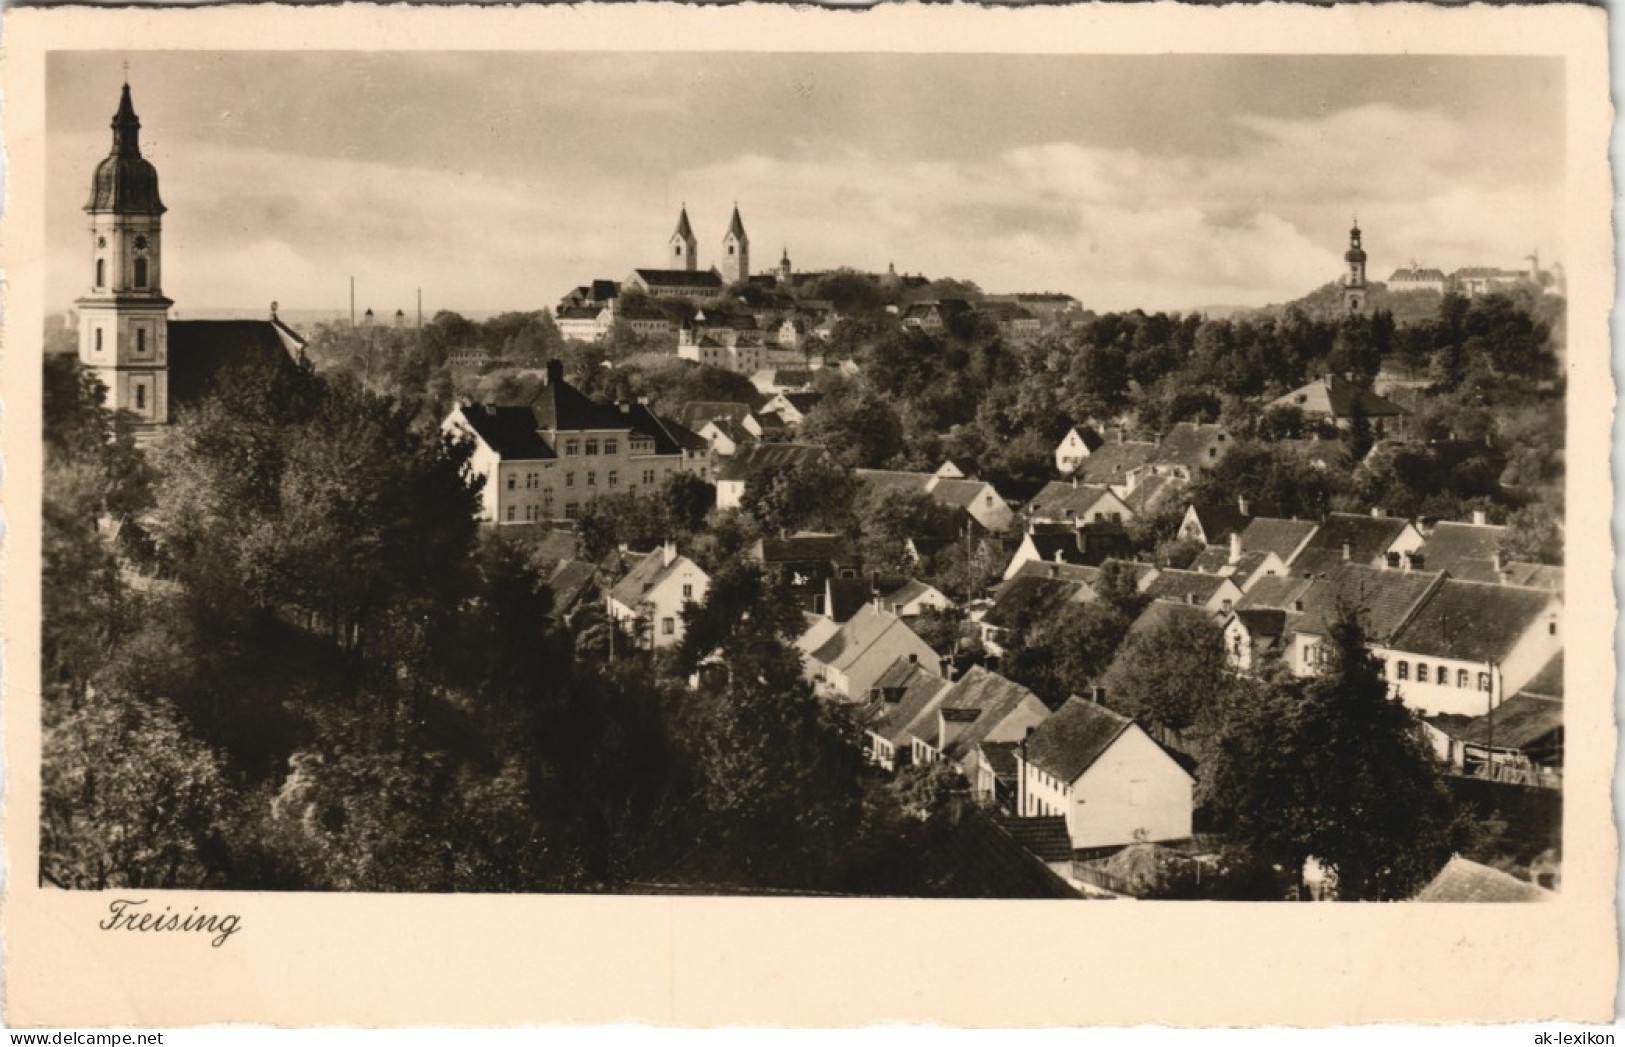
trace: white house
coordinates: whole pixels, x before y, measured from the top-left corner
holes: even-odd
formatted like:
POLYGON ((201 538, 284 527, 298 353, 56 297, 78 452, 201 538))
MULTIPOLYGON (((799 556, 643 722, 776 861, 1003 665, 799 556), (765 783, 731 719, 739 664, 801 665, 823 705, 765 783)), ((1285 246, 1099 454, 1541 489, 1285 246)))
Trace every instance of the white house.
POLYGON ((1139 841, 1167 841, 1188 838, 1192 833, 1193 776, 1135 722, 1100 705, 1074 696, 1035 729, 1017 750, 1018 812, 1023 817, 1064 815, 1073 849, 1126 845, 1139 841))
POLYGON ((804 670, 821 696, 846 701, 866 701, 877 680, 901 657, 935 666, 938 656, 900 617, 866 603, 847 621, 814 648, 811 643, 799 644, 805 655, 804 670))
POLYGON ((812 459, 829 459, 828 453, 821 445, 777 443, 738 446, 735 452, 720 468, 717 475, 717 508, 725 510, 739 507, 747 484, 755 477, 767 475, 812 459))
POLYGON ((1029 518, 1036 522, 1095 523, 1111 522, 1126 523, 1134 519, 1135 513, 1112 488, 1104 484, 1081 483, 1074 481, 1052 481, 1028 502, 1027 511, 1029 518))
POLYGON ((1075 426, 1070 428, 1055 449, 1054 455, 1057 471, 1064 475, 1071 475, 1085 459, 1089 457, 1105 443, 1103 437, 1090 426, 1075 426))
POLYGON ((606 598, 609 617, 618 623, 632 623, 636 634, 647 635, 650 648, 670 647, 680 642, 685 634, 681 611, 687 604, 703 602, 708 592, 709 576, 697 564, 676 552, 675 546, 668 542, 647 557, 611 588, 606 598))

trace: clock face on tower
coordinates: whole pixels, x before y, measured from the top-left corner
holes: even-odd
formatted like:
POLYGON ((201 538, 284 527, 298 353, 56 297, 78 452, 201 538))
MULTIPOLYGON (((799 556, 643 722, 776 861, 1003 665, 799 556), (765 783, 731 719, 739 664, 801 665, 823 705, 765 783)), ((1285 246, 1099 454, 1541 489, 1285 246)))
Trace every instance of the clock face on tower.
POLYGON ((96 244, 98 248, 105 248, 107 244, 105 236, 98 236, 97 239, 96 244))
POLYGON ((138 234, 134 239, 133 243, 136 250, 140 251, 144 251, 148 249, 148 238, 143 234, 138 234))

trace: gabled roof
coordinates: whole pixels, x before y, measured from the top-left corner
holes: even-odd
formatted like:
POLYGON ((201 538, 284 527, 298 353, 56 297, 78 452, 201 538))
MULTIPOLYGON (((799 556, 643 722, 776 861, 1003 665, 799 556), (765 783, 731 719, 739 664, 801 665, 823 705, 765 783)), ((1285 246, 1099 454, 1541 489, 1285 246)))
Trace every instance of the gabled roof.
POLYGON ((714 271, 657 269, 638 268, 633 271, 635 276, 648 286, 655 287, 681 288, 690 290, 719 291, 724 286, 721 277, 714 271))
POLYGON ((1194 503, 1188 508, 1196 517, 1209 544, 1217 544, 1228 541, 1230 534, 1244 532, 1250 521, 1250 517, 1242 512, 1239 504, 1232 500, 1218 503, 1194 503))
POLYGON ((1106 444, 1104 438, 1091 425, 1074 425, 1068 430, 1068 434, 1076 437, 1092 453, 1106 444))
POLYGON ((851 619, 870 599, 872 595, 869 580, 858 578, 832 578, 826 579, 826 615, 834 621, 843 623, 851 619))
POLYGON ((1163 569, 1143 592, 1156 600, 1203 605, 1212 599, 1225 584, 1235 585, 1226 576, 1179 569, 1163 569))
POLYGON ((1535 589, 1446 579, 1397 635, 1388 642, 1397 650, 1407 653, 1481 663, 1504 660, 1527 631, 1540 623, 1555 603, 1551 593, 1535 589))
POLYGON ((871 604, 865 604, 832 636, 809 655, 810 659, 842 671, 850 667, 872 650, 895 650, 895 657, 902 657, 920 648, 929 649, 901 618, 876 608, 871 604))
POLYGON ((1149 515, 1182 491, 1185 485, 1178 476, 1164 474, 1153 474, 1140 480, 1135 486, 1123 499, 1124 503, 1137 514, 1149 515))
POLYGON ((545 431, 629 430, 632 426, 626 415, 613 405, 600 403, 590 398, 562 379, 550 378, 538 391, 529 405, 535 419, 535 428, 545 431))
POLYGON ((1290 611, 1294 609, 1296 601, 1302 598, 1314 583, 1309 579, 1286 575, 1259 578, 1237 603, 1237 607, 1242 609, 1271 608, 1290 611))
POLYGON ((1301 632, 1328 636, 1330 627, 1345 606, 1357 608, 1368 642, 1389 645, 1445 577, 1439 572, 1390 570, 1349 563, 1341 566, 1323 578, 1315 581, 1303 595, 1304 612, 1296 627, 1301 632))
POLYGON ((527 406, 472 403, 461 407, 461 415, 475 433, 505 461, 549 460, 556 457, 554 451, 539 434, 532 410, 527 406))
MULTIPOLYGON (((1101 484, 1066 481, 1050 481, 1028 503, 1028 510, 1031 515, 1042 515, 1062 519, 1073 517, 1081 519, 1087 516, 1098 501, 1114 494, 1108 486, 1101 484)), ((1092 455, 1086 462, 1094 460, 1092 455)))
MULTIPOLYGON (((942 505, 952 508, 969 508, 977 504, 991 488, 988 483, 979 480, 939 477, 930 484, 929 493, 933 500, 942 505)), ((997 503, 1002 504, 1002 496, 997 503)), ((996 490, 991 492, 997 497, 996 490)))
POLYGON ((1443 281, 1446 277, 1442 270, 1435 268, 1408 268, 1396 269, 1390 277, 1388 282, 1421 281, 1443 281))
POLYGON ((278 368, 293 364, 301 343, 292 343, 281 331, 279 322, 268 320, 174 320, 167 325, 170 403, 178 408, 205 399, 228 368, 243 366, 278 368))
POLYGON ((807 414, 821 402, 824 397, 822 393, 814 392, 785 392, 777 394, 803 415, 807 414))
POLYGON ((1494 581, 1494 559, 1507 532, 1505 526, 1481 525, 1443 520, 1436 525, 1419 550, 1423 554, 1425 565, 1430 569, 1446 571, 1455 577, 1486 581, 1494 581), (1482 575, 1487 567, 1489 577, 1482 575))
POLYGON ((1022 564, 1015 575, 1008 581, 1013 581, 1019 578, 1037 578, 1059 580, 1092 587, 1099 582, 1103 570, 1098 566, 1045 562, 1029 561, 1022 564))
POLYGON ((611 588, 610 596, 623 606, 635 609, 644 599, 646 595, 686 564, 693 566, 684 556, 673 556, 669 563, 659 549, 647 556, 611 588))
POLYGON ((1208 456, 1208 448, 1222 448, 1227 450, 1232 442, 1226 429, 1218 424, 1181 422, 1174 425, 1160 443, 1152 461, 1158 464, 1183 467, 1194 472, 1217 460, 1208 456))
POLYGON ((1080 565, 1086 565, 1085 556, 1079 542, 1077 533, 1073 531, 1058 532, 1034 531, 1026 536, 1025 543, 1030 543, 1037 557, 1045 563, 1066 563, 1080 565))
POLYGON ((1244 551, 1235 563, 1231 564, 1229 544, 1205 546, 1189 566, 1189 570, 1212 574, 1230 571, 1229 576, 1235 578, 1245 578, 1258 569, 1270 554, 1263 551, 1244 551))
POLYGON ((874 595, 882 604, 899 605, 906 604, 937 590, 926 583, 910 577, 888 587, 882 588, 874 595))
POLYGON ((974 666, 945 693, 939 709, 946 717, 965 717, 960 721, 969 723, 942 751, 945 757, 957 761, 979 745, 1013 712, 1028 699, 1042 703, 1033 692, 1021 685, 979 666, 974 666))
POLYGON ((1552 892, 1485 865, 1458 856, 1454 857, 1413 900, 1420 902, 1519 902, 1544 901, 1555 897, 1552 892))
POLYGON ((904 656, 897 659, 875 682, 874 689, 897 696, 895 703, 882 696, 869 706, 867 729, 896 745, 906 741, 911 727, 918 721, 928 716, 934 717, 937 704, 949 687, 949 682, 931 669, 904 656))
POLYGON ((1273 639, 1281 637, 1286 631, 1286 612, 1280 609, 1266 608, 1243 608, 1234 612, 1249 634, 1256 639, 1273 639))
POLYGON ((741 422, 752 413, 751 405, 746 403, 722 401, 689 401, 677 413, 676 420, 687 427, 697 430, 707 422, 725 419, 741 422))
POLYGON ((838 535, 801 532, 788 537, 763 537, 749 551, 751 557, 765 564, 823 562, 845 565, 857 564, 858 556, 846 539, 838 535))
POLYGON ((1070 835, 1063 815, 1031 817, 1002 817, 1000 823, 1007 833, 1028 850, 1047 863, 1065 862, 1071 860, 1073 852, 1070 835))
POLYGON ((1564 567, 1526 562, 1515 562, 1507 564, 1506 583, 1531 588, 1538 588, 1558 594, 1563 593, 1564 567))
POLYGON ((745 482, 756 476, 789 468, 805 462, 828 457, 827 449, 819 445, 784 443, 752 444, 743 446, 723 465, 718 474, 718 480, 745 482))
POLYGON ((671 419, 657 414, 640 402, 621 406, 628 423, 634 430, 655 439, 655 454, 666 455, 680 454, 684 452, 703 452, 709 448, 707 441, 689 428, 671 419))
POLYGON ((567 614, 598 585, 599 573, 596 565, 585 561, 566 559, 560 561, 548 579, 548 586, 553 598, 552 610, 555 615, 567 614))
POLYGON ((870 469, 857 469, 853 471, 857 480, 877 499, 896 492, 910 493, 915 492, 924 493, 933 478, 933 474, 922 472, 870 469))
POLYGON ((1023 571, 1002 584, 992 606, 985 612, 982 621, 997 628, 1012 628, 1023 612, 1030 608, 1039 608, 1045 611, 1055 611, 1068 602, 1077 601, 1086 586, 1081 582, 1027 572, 1025 568, 1032 565, 1023 565, 1023 571))
POLYGON ((1352 418, 1357 405, 1368 418, 1395 417, 1406 413, 1403 408, 1338 374, 1329 374, 1316 379, 1276 399, 1270 406, 1295 406, 1308 415, 1323 415, 1341 419, 1352 418))
POLYGON ((1457 740, 1470 744, 1488 746, 1498 749, 1525 749, 1550 740, 1555 733, 1563 728, 1563 702, 1559 699, 1539 697, 1520 692, 1504 701, 1490 713, 1455 725, 1440 723, 1434 725, 1457 740))
POLYGON ((1131 720, 1098 704, 1076 697, 1071 697, 1027 737, 1026 761, 1066 783, 1073 782, 1099 759, 1132 724, 1131 720))
POLYGON ((1347 563, 1368 564, 1385 555, 1388 549, 1410 524, 1404 518, 1332 512, 1313 534, 1298 556, 1288 564, 1292 572, 1299 575, 1312 575, 1333 571, 1344 562, 1343 548, 1346 543, 1349 548, 1347 563))
POLYGON ((1294 520, 1271 517, 1252 517, 1241 534, 1243 550, 1273 552, 1286 564, 1290 564, 1294 556, 1308 541, 1317 529, 1318 525, 1312 521, 1294 520))
POLYGON ((1018 772, 1016 756, 1020 743, 1009 741, 998 742, 992 741, 982 741, 973 752, 980 753, 982 759, 998 778, 1013 779, 1018 772))
POLYGON ((1129 472, 1149 462, 1157 452, 1157 444, 1145 441, 1107 442, 1077 465, 1073 474, 1082 481, 1092 483, 1122 483, 1129 472))

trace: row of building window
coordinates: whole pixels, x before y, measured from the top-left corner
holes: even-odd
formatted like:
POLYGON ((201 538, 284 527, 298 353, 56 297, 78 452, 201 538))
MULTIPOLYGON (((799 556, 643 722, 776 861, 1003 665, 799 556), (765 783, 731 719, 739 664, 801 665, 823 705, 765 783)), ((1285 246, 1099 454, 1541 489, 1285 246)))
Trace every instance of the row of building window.
MULTIPOLYGON (((587 438, 583 440, 573 438, 564 440, 565 454, 568 458, 578 456, 584 452, 586 456, 597 456, 600 452, 600 441, 596 438, 587 438)), ((605 438, 602 442, 602 454, 607 455, 614 455, 618 453, 618 440, 614 438, 605 438)), ((634 451, 637 444, 634 440, 634 451)))
MULTIPOLYGON (((618 470, 610 470, 605 474, 606 486, 610 488, 617 488, 619 484, 618 470)), ((533 489, 540 486, 540 474, 528 473, 525 477, 525 489, 533 489)), ((656 481, 656 470, 646 468, 642 473, 642 482, 646 485, 653 485, 656 481)), ((585 475, 585 487, 596 487, 598 474, 594 471, 588 471, 585 475)), ((518 490, 518 474, 510 473, 507 478, 507 490, 518 490)), ((576 474, 571 470, 564 473, 564 487, 574 487, 576 474)), ((552 493, 550 488, 545 491, 545 497, 551 501, 552 493)), ((634 486, 628 488, 628 492, 637 490, 634 486)))
MULTIPOLYGON (((1419 683, 1433 682, 1440 686, 1449 687, 1453 684, 1450 667, 1440 665, 1430 678, 1430 665, 1424 662, 1416 662, 1415 667, 1415 681, 1419 683)), ((1472 683, 1472 675, 1469 670, 1462 668, 1455 671, 1454 686, 1461 689, 1468 689, 1472 683)), ((1410 679, 1411 666, 1407 661, 1401 660, 1395 663, 1396 680, 1403 681, 1410 679)), ((1488 692, 1492 690, 1492 681, 1491 674, 1487 672, 1478 672, 1477 677, 1478 690, 1488 692)))
MULTIPOLYGON (((148 284, 148 264, 145 258, 138 257, 134 260, 133 275, 133 286, 138 289, 146 289, 148 284)), ((99 289, 106 286, 106 260, 98 258, 95 263, 95 287, 99 289)))
MULTIPOLYGON (((145 328, 137 327, 134 332, 136 337, 135 354, 144 354, 147 350, 147 332, 145 328)), ((103 351, 104 343, 104 330, 98 327, 94 331, 94 351, 99 353, 103 351)))
MULTIPOLYGON (((546 510, 551 507, 552 499, 549 491, 545 506, 531 505, 523 505, 523 521, 528 522, 539 522, 550 518, 546 510)), ((565 518, 571 520, 577 519, 579 515, 579 505, 575 502, 567 502, 565 506, 565 518)), ((519 506, 511 504, 506 507, 506 522, 519 522, 519 506)))

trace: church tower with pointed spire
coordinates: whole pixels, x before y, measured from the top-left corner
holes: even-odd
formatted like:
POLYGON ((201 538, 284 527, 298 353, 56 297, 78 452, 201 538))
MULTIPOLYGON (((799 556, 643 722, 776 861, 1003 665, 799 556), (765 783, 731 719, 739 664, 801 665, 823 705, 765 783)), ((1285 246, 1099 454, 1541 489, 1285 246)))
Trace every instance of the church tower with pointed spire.
POLYGON ((721 274, 726 283, 743 283, 750 275, 749 258, 749 240, 744 228, 738 207, 735 203, 729 227, 723 239, 723 254, 721 274))
POLYGON ((144 425, 162 425, 169 419, 168 312, 171 301, 162 295, 161 216, 165 210, 159 195, 156 168, 140 154, 139 123, 126 82, 112 124, 112 151, 95 169, 90 198, 84 209, 90 216, 90 293, 76 301, 79 318, 79 360, 107 386, 107 405, 114 410, 128 410, 144 425))
POLYGON ((694 272, 697 268, 697 242, 688 217, 685 203, 682 207, 677 227, 669 242, 671 249, 670 258, 672 263, 671 268, 694 272))
POLYGON ((1343 282, 1343 298, 1346 311, 1351 314, 1359 314, 1365 311, 1368 293, 1366 278, 1366 266, 1367 256, 1361 244, 1362 234, 1355 217, 1350 232, 1350 245, 1345 254, 1347 269, 1343 282))

